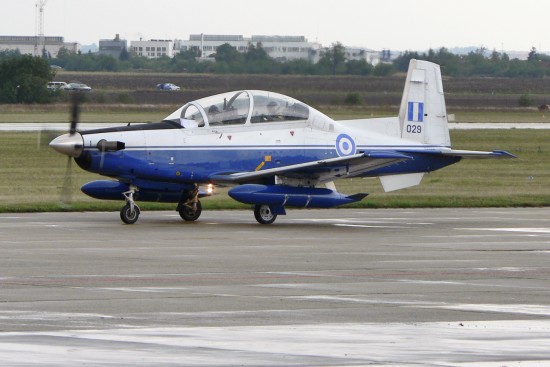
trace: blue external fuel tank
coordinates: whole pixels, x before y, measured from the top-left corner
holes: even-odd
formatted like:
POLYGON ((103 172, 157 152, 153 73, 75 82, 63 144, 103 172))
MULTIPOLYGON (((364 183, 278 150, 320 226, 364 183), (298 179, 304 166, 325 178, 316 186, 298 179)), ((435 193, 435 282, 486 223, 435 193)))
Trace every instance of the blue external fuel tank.
POLYGON ((264 204, 275 207, 284 207, 288 206, 293 207, 324 208, 332 207, 359 201, 368 195, 360 193, 350 196, 325 188, 299 187, 280 185, 245 184, 240 186, 235 187, 228 191, 229 196, 240 202, 248 204, 264 204))

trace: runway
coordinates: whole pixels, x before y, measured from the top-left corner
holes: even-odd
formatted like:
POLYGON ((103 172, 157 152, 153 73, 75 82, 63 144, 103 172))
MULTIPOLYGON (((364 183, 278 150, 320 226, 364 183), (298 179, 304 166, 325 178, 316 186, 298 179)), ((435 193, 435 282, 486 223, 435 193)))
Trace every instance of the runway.
POLYGON ((257 225, 251 211, 204 211, 198 222, 185 224, 176 212, 143 212, 136 225, 123 225, 117 213, 66 213, 0 214, 0 361, 6 366, 110 366, 364 366, 549 366, 550 362, 550 208, 489 209, 313 210, 290 210, 272 225, 257 225))

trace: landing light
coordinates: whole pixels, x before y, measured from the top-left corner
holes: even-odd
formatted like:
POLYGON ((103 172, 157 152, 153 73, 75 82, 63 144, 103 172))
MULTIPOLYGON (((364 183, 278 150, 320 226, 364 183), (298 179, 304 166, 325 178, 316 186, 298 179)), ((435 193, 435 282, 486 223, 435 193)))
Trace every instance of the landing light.
POLYGON ((210 195, 214 193, 214 185, 212 184, 208 184, 206 190, 206 192, 210 195))

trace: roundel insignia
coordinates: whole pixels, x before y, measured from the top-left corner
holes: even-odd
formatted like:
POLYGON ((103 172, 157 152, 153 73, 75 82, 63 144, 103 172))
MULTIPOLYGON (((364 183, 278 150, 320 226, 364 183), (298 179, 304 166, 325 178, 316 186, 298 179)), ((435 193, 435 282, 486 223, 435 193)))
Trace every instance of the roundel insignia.
POLYGON ((336 140, 336 149, 339 156, 347 156, 352 155, 356 153, 356 145, 353 139, 349 135, 345 134, 339 134, 336 140))

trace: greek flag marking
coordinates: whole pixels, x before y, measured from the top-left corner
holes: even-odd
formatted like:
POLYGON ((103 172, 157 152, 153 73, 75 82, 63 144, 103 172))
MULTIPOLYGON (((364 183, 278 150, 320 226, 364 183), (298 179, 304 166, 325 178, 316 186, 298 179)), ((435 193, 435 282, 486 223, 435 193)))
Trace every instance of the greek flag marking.
POLYGON ((424 107, 424 103, 422 102, 408 102, 408 121, 421 122, 423 122, 424 113, 423 111, 424 107))

